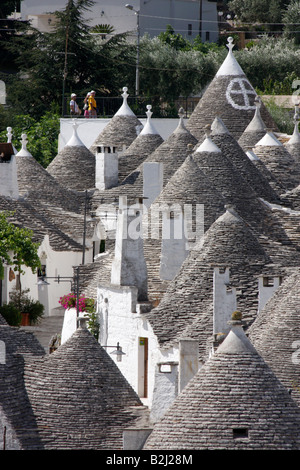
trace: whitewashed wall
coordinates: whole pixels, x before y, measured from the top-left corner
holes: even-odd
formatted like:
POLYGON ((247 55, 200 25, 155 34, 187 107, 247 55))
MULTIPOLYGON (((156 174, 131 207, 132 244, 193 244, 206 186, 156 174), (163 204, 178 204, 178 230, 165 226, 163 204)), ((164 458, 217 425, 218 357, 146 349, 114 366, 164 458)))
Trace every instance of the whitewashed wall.
MULTIPOLYGON (((78 124, 77 133, 80 139, 88 149, 92 145, 100 133, 108 123, 111 120, 107 118, 89 119, 81 118, 76 120, 78 124)), ((169 137, 179 124, 179 118, 167 119, 150 118, 157 131, 165 141, 169 137)), ((60 130, 58 146, 58 152, 62 149, 70 139, 73 133, 73 120, 69 118, 60 118, 60 130)), ((139 119, 144 126, 146 122, 146 117, 139 119)))
POLYGON ((0 164, 0 181, 1 195, 6 196, 13 198, 18 198, 19 196, 18 184, 17 175, 17 169, 16 158, 12 154, 10 162, 5 162, 0 164))
MULTIPOLYGON (((46 236, 38 250, 38 254, 42 262, 46 264, 46 272, 48 279, 46 279, 49 285, 39 286, 37 284, 38 278, 37 273, 33 274, 31 268, 22 267, 25 273, 21 277, 21 284, 23 290, 30 288, 28 295, 34 299, 39 301, 45 305, 45 315, 51 315, 55 314, 55 309, 60 308, 59 298, 71 291, 71 279, 73 276, 73 267, 81 264, 82 256, 81 252, 64 251, 56 252, 51 247, 48 236, 46 236), (59 283, 50 278, 57 278, 58 275, 62 277, 68 277, 70 280, 63 280, 59 283)), ((5 278, 2 287, 3 303, 9 302, 9 294, 16 285, 16 280, 9 281, 9 267, 5 267, 5 278)), ((90 262, 91 252, 87 252, 87 262, 90 262)))
POLYGON ((108 355, 112 353, 118 341, 125 355, 122 356, 122 362, 116 362, 116 356, 111 355, 123 374, 136 392, 140 395, 144 403, 151 407, 153 398, 153 393, 155 381, 156 364, 162 362, 179 361, 179 354, 178 350, 173 350, 161 352, 156 338, 150 324, 139 311, 139 305, 136 301, 137 297, 137 289, 133 287, 110 287, 98 286, 98 313, 101 327, 99 341, 102 346, 115 346, 107 348, 108 355), (139 342, 139 338, 148 338, 148 398, 144 399, 141 392, 143 375, 141 368, 141 352, 139 342))

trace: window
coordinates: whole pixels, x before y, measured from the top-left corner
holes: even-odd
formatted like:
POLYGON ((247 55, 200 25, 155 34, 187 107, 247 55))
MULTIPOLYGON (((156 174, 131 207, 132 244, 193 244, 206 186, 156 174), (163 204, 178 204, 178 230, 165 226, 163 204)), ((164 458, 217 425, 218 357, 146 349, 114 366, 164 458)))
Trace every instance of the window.
POLYGON ((188 24, 188 35, 191 36, 192 34, 192 24, 188 24))
POLYGON ((233 437, 234 439, 241 438, 248 438, 248 428, 233 428, 233 437))
POLYGON ((144 337, 140 337, 138 347, 138 395, 143 398, 147 398, 148 394, 148 338, 144 337))
POLYGON ((46 265, 42 264, 40 268, 38 268, 38 277, 46 277, 46 265))

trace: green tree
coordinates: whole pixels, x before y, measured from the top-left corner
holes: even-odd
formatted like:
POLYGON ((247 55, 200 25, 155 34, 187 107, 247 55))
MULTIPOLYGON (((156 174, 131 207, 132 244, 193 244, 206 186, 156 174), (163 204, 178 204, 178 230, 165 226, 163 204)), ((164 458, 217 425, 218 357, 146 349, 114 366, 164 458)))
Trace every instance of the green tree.
POLYGON ((296 44, 300 44, 300 0, 293 0, 288 6, 283 16, 284 29, 284 36, 287 38, 293 38, 296 44))
POLYGON ((8 94, 12 105, 22 114, 29 114, 37 118, 51 108, 52 102, 61 103, 64 91, 70 92, 89 86, 91 74, 90 66, 94 57, 94 39, 89 33, 89 27, 83 20, 83 13, 95 3, 91 0, 69 0, 64 10, 53 12, 57 20, 52 31, 48 33, 42 33, 29 26, 23 34, 18 36, 6 46, 8 51, 16 55, 19 72, 8 84, 8 94))
POLYGON ((154 38, 144 37, 141 42, 141 55, 140 84, 142 95, 150 97, 156 106, 163 102, 169 102, 169 104, 180 96, 189 96, 190 94, 199 92, 214 77, 215 69, 213 62, 209 60, 207 56, 201 52, 195 51, 177 50, 173 47, 161 41, 158 37, 154 38), (152 79, 155 73, 155 80, 152 79))
POLYGON ((37 119, 51 109, 53 103, 59 104, 61 112, 63 100, 67 104, 73 91, 79 96, 85 96, 92 88, 96 91, 96 95, 118 93, 126 80, 130 79, 134 83, 134 62, 130 65, 132 45, 130 48, 125 40, 126 35, 114 35, 107 41, 103 43, 94 35, 90 33, 89 21, 84 19, 83 15, 95 2, 91 0, 69 0, 63 10, 52 12, 56 18, 55 25, 49 33, 42 33, 29 26, 23 25, 24 34, 16 36, 13 41, 6 44, 7 51, 17 56, 16 62, 19 72, 16 76, 7 78, 8 103, 20 114, 28 114, 37 119))
POLYGON ((182 35, 178 33, 176 34, 172 26, 167 24, 166 31, 159 34, 158 37, 160 41, 171 46, 173 48, 177 50, 190 50, 191 48, 191 43, 182 36, 182 35))
POLYGON ((16 0, 2 0, 0 6, 0 18, 5 18, 15 11, 16 3, 17 3, 16 0))
POLYGON ((18 272, 20 275, 24 273, 23 266, 30 267, 33 273, 34 273, 40 265, 40 260, 38 256, 38 245, 32 241, 33 233, 32 231, 26 228, 17 226, 10 222, 9 223, 9 218, 14 214, 9 212, 0 212, 0 270, 1 278, 3 278, 4 264, 12 266, 14 270, 18 272))
POLYGON ((12 142, 16 149, 20 150, 20 142, 22 134, 26 132, 28 143, 27 148, 33 156, 45 169, 56 155, 58 150, 58 138, 60 127, 59 115, 58 110, 53 109, 53 111, 47 111, 38 121, 29 115, 23 115, 13 114, 11 111, 0 113, 0 120, 1 124, 0 131, 0 141, 4 143, 7 139, 7 128, 8 126, 12 127, 13 133, 12 142))
POLYGON ((281 22, 282 12, 285 8, 286 0, 230 0, 228 3, 228 7, 236 16, 239 21, 247 23, 254 23, 256 22, 273 24, 271 23, 277 23, 281 22))

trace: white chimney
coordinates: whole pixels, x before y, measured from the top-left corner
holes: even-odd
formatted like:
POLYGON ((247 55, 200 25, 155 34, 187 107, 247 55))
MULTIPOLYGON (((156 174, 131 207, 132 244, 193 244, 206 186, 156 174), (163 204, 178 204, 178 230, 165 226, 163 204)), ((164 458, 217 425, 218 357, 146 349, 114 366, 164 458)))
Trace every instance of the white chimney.
POLYGON ((260 312, 263 308, 267 302, 272 296, 275 291, 280 285, 282 281, 282 280, 281 276, 274 277, 268 276, 263 276, 259 277, 259 284, 258 305, 258 312, 260 312))
POLYGON ((145 204, 148 209, 153 201, 158 197, 161 192, 163 188, 163 163, 155 162, 143 162, 143 194, 145 198, 145 204))
POLYGON ((7 143, 0 144, 0 193, 2 196, 9 197, 17 199, 19 196, 18 182, 17 175, 17 163, 16 158, 14 154, 14 146, 9 142, 7 143))
POLYGON ((111 279, 112 284, 120 286, 135 286, 138 290, 138 300, 147 300, 147 268, 144 256, 143 235, 142 221, 143 209, 142 203, 138 203, 132 206, 128 206, 125 202, 125 197, 119 197, 119 207, 116 232, 115 247, 115 257, 112 264, 111 279))
POLYGON ((229 268, 222 269, 219 267, 214 268, 213 283, 213 334, 226 333, 230 330, 228 323, 232 317, 232 313, 237 310, 236 297, 236 289, 231 287, 230 284, 229 268))
POLYGON ((199 341, 191 339, 181 339, 179 343, 179 379, 178 377, 179 385, 179 394, 183 389, 194 376, 197 372, 199 368, 199 341))
POLYGON ((116 147, 102 145, 97 147, 96 158, 95 185, 99 190, 103 190, 111 188, 118 185, 118 154, 116 151, 116 147))

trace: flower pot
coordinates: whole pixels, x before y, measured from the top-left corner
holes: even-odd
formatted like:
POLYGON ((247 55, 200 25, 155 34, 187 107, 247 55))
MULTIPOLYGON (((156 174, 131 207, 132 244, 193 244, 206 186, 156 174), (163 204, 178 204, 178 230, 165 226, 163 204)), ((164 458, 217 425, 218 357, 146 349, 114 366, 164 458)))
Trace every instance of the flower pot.
POLYGON ((30 314, 28 313, 21 313, 21 326, 29 326, 30 324, 30 314))

